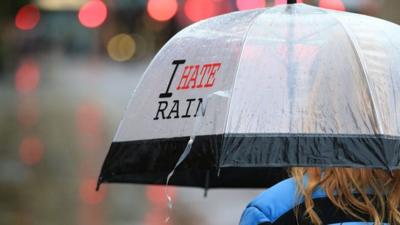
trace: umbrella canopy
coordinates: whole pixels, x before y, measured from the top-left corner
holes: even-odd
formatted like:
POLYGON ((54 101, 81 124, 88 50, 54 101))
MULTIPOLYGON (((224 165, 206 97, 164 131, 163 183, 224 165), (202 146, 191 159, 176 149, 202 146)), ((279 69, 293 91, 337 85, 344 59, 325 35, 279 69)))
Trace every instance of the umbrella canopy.
POLYGON ((103 166, 99 182, 126 182, 152 184, 164 184, 185 149, 185 158, 177 168, 169 183, 176 185, 207 187, 267 187, 282 179, 286 168, 294 166, 341 167, 366 167, 393 170, 400 168, 400 33, 399 26, 383 20, 356 14, 326 10, 302 4, 295 4, 231 13, 194 24, 175 35, 157 54, 144 74, 132 97, 103 166))

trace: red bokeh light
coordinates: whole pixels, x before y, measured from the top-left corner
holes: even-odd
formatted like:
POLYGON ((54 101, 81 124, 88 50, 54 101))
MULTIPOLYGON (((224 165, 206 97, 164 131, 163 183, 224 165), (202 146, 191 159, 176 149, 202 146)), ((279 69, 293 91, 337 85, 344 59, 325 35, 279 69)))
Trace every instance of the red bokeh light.
POLYGON ((79 139, 81 147, 86 150, 93 151, 102 147, 102 138, 97 134, 85 134, 87 135, 82 135, 79 139))
POLYGON ((79 129, 81 133, 98 133, 101 127, 102 114, 98 106, 92 103, 84 103, 79 106, 77 113, 77 126, 79 129))
POLYGON ((15 24, 18 29, 25 30, 30 30, 36 27, 39 22, 40 18, 40 12, 36 6, 32 4, 28 4, 19 9, 15 19, 15 24))
POLYGON ((167 223, 166 222, 166 218, 168 218, 168 212, 166 209, 152 208, 154 209, 150 209, 146 214, 144 220, 144 225, 156 225, 169 224, 167 223))
POLYGON ((40 72, 39 67, 36 62, 30 59, 31 60, 25 60, 25 61, 21 63, 16 72, 15 79, 15 85, 17 92, 27 94, 25 93, 30 93, 35 90, 36 90, 40 80, 40 72))
POLYGON ((81 147, 86 150, 96 150, 101 146, 102 142, 102 118, 103 116, 100 108, 96 104, 89 102, 87 103, 82 103, 79 107, 76 114, 76 125, 79 131, 78 138, 80 142, 81 147))
POLYGON ((176 195, 176 191, 175 188, 171 187, 167 187, 167 193, 164 186, 147 186, 146 189, 146 194, 147 198, 152 205, 158 207, 162 208, 167 206, 168 202, 166 194, 167 194, 171 197, 172 201, 174 199, 176 195))
POLYGON ((185 3, 184 7, 184 11, 185 15, 191 22, 195 22, 214 16, 218 14, 218 9, 215 2, 214 2, 210 0, 187 0, 185 3))
POLYGON ((40 162, 43 156, 44 150, 44 146, 42 142, 38 137, 32 136, 31 137, 27 137, 23 139, 20 145, 19 150, 20 158, 23 163, 27 165, 31 166, 35 165, 40 162))
POLYGON ((105 4, 100 0, 91 0, 85 4, 80 8, 78 16, 80 23, 84 26, 90 28, 95 28, 103 24, 107 17, 107 8, 105 4))
POLYGON ((287 4, 287 0, 275 0, 275 5, 287 4))
POLYGON ((320 0, 319 5, 320 7, 330 9, 341 11, 345 11, 346 9, 344 3, 340 0, 320 0))
POLYGON ((236 0, 236 5, 239 10, 248 10, 257 8, 261 8, 266 7, 266 3, 265 0, 236 0))
POLYGON ((178 8, 178 4, 176 0, 149 0, 147 4, 147 11, 151 18, 158 21, 167 21, 174 17, 177 12, 178 8))
POLYGON ((106 195, 106 187, 103 186, 99 191, 96 191, 97 181, 96 179, 92 178, 88 179, 85 179, 81 182, 79 191, 81 200, 87 204, 91 205, 95 205, 101 203, 104 199, 106 195))

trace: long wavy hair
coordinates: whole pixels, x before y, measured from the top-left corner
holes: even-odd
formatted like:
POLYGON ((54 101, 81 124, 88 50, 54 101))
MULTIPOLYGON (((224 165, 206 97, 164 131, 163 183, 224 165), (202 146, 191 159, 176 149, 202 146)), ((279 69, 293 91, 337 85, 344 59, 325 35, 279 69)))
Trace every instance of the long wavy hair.
POLYGON ((297 167, 290 170, 291 174, 296 181, 298 193, 300 197, 304 197, 305 211, 305 216, 308 216, 312 223, 316 225, 322 225, 322 221, 314 209, 314 202, 311 196, 317 187, 321 187, 326 192, 327 196, 333 204, 345 213, 361 221, 365 220, 359 215, 364 214, 370 215, 375 225, 381 225, 386 218, 390 225, 400 225, 400 214, 399 210, 400 198, 400 171, 387 171, 382 169, 356 168, 327 168, 323 169, 312 167, 309 168, 297 167), (304 176, 307 176, 307 182, 304 182, 304 176), (357 192, 357 196, 353 195, 357 192))

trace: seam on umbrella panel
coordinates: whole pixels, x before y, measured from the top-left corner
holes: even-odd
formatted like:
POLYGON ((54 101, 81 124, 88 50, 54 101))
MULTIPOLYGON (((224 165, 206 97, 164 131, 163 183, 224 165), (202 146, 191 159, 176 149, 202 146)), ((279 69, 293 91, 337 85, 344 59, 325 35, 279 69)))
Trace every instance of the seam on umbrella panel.
MULTIPOLYGON (((258 14, 254 16, 253 20, 249 23, 248 27, 243 37, 243 44, 241 48, 238 63, 235 72, 235 73, 231 90, 230 91, 230 95, 229 102, 227 108, 227 114, 224 125, 223 124, 224 133, 226 133, 226 131, 229 119, 230 113, 231 115, 230 110, 232 101, 233 91, 234 90, 240 66, 243 53, 247 40, 248 35, 251 29, 258 18, 265 13, 271 9, 265 9, 265 10, 258 14)), ((218 168, 220 168, 220 157, 218 157, 218 168)), ((222 146, 224 145, 222 141, 222 146)))
POLYGON ((356 56, 356 58, 362 70, 362 77, 365 79, 367 87, 367 91, 371 101, 373 114, 375 119, 376 124, 378 128, 378 132, 381 134, 384 134, 382 127, 382 124, 379 116, 380 114, 378 111, 373 94, 372 93, 370 82, 368 78, 368 70, 363 53, 359 50, 360 48, 357 41, 353 36, 347 26, 333 13, 327 13, 331 16, 341 25, 344 30, 346 35, 348 38, 356 56))
MULTIPOLYGON (((383 28, 379 26, 378 28, 381 34, 383 34, 384 38, 385 36, 387 40, 390 44, 390 46, 392 49, 396 49, 394 51, 398 53, 400 56, 400 49, 393 41, 390 35, 386 32, 388 30, 386 29, 381 29, 383 28)), ((393 76, 393 72, 391 68, 390 67, 391 72, 390 76, 391 76, 392 83, 395 84, 393 76)), ((394 85, 393 84, 392 89, 393 96, 395 96, 394 92, 395 88, 396 85, 394 85)), ((395 112, 395 115, 398 115, 399 115, 397 111, 397 107, 394 108, 395 112)), ((397 116, 395 117, 396 121, 396 124, 400 124, 398 121, 398 117, 397 116)), ((394 25, 398 26, 397 24, 394 25)), ((397 128, 396 130, 398 130, 397 128)))

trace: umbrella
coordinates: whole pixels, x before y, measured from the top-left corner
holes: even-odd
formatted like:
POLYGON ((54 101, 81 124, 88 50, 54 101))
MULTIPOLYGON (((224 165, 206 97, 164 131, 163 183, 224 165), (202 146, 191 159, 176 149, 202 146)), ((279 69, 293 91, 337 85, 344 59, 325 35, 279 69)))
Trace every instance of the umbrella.
POLYGON ((332 166, 380 168, 391 170, 400 169, 400 30, 398 25, 368 16, 322 9, 304 4, 290 4, 269 8, 231 13, 202 21, 184 29, 173 37, 158 53, 151 62, 135 90, 109 150, 101 171, 99 182, 123 182, 147 184, 168 184, 209 188, 216 187, 267 187, 284 178, 286 168, 296 166, 328 167, 332 166))

